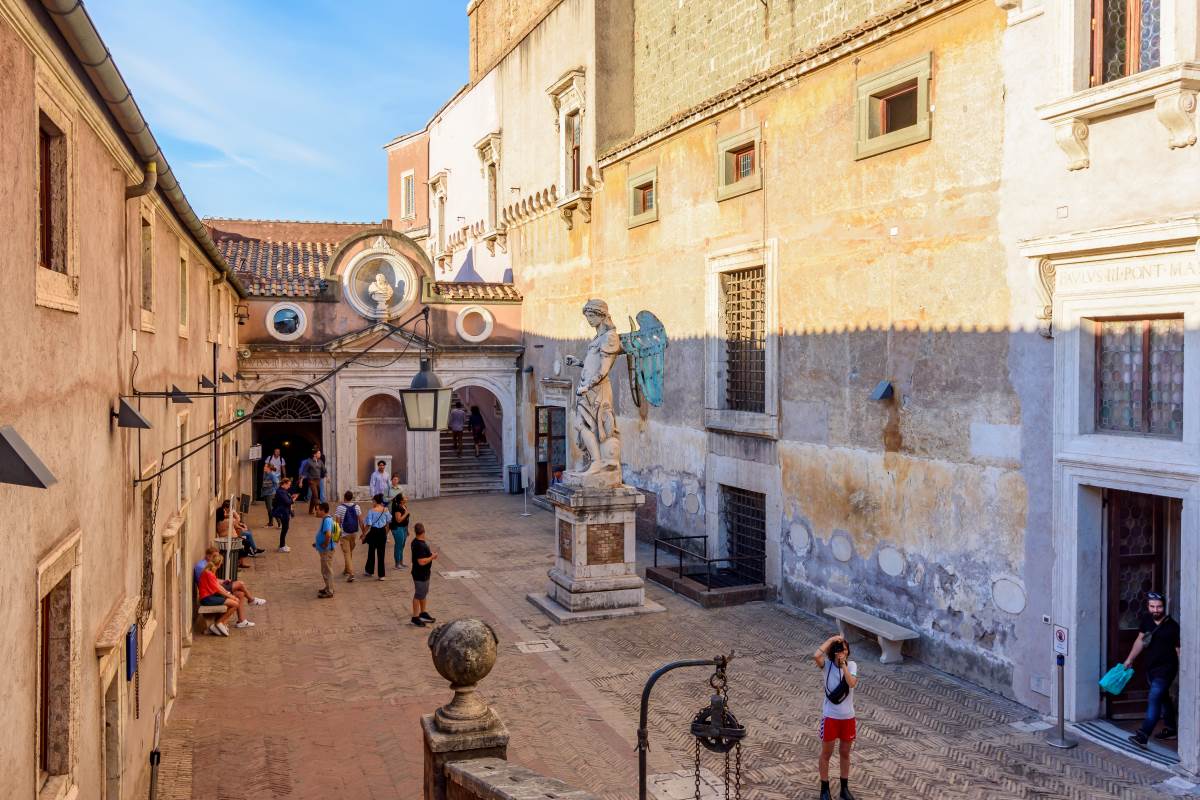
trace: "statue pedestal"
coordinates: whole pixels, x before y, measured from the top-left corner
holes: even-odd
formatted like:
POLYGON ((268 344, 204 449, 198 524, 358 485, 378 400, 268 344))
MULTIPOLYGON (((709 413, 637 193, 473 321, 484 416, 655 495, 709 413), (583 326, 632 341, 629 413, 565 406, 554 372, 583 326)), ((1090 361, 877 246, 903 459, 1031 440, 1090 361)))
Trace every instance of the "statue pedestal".
POLYGON ((601 489, 557 485, 550 488, 546 496, 556 509, 556 563, 549 573, 549 588, 545 594, 529 594, 528 600, 560 624, 613 618, 666 610, 663 606, 645 599, 644 582, 636 570, 636 511, 646 499, 638 490, 626 485, 601 489))

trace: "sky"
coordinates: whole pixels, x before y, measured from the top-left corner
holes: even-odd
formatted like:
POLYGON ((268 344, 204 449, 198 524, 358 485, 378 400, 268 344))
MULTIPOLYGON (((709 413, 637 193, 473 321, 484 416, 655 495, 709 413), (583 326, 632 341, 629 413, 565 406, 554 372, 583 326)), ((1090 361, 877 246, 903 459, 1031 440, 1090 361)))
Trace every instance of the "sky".
POLYGON ((386 158, 382 147, 395 136, 422 128, 432 114, 467 81, 467 24, 463 0, 92 0, 85 5, 194 209, 200 216, 331 221, 374 221, 386 217, 386 158))

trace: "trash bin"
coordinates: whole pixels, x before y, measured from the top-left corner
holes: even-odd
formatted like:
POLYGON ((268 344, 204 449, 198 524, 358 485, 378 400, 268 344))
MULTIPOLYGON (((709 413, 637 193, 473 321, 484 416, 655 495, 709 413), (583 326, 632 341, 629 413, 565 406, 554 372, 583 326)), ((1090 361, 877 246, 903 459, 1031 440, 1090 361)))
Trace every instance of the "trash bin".
POLYGON ((241 537, 234 537, 231 542, 230 537, 216 537, 216 545, 225 562, 217 573, 217 579, 224 580, 227 576, 230 581, 238 579, 238 557, 243 545, 241 537))
POLYGON ((509 494, 520 494, 523 492, 522 483, 522 469, 521 465, 507 465, 507 489, 509 494))

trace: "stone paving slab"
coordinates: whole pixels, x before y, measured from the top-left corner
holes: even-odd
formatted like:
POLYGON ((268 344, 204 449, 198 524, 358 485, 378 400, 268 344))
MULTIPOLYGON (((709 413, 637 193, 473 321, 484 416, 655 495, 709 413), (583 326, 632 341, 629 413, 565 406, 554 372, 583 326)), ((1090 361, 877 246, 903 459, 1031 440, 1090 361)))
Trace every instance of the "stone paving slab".
MULTIPOLYGON (((735 652, 728 679, 731 707, 750 732, 742 753, 746 800, 793 800, 814 795, 821 681, 808 656, 834 630, 827 622, 765 603, 706 610, 650 584, 646 594, 668 609, 662 614, 557 626, 524 599, 526 594, 543 590, 554 544, 553 515, 540 511, 522 519, 520 497, 485 495, 413 503, 413 517, 425 523, 442 572, 473 570, 477 577, 446 580, 434 573, 429 610, 441 620, 475 615, 493 624, 501 638, 500 658, 480 690, 503 717, 512 735, 509 759, 610 800, 636 797, 635 729, 642 685, 651 671, 670 660, 735 652), (516 644, 546 639, 557 648, 523 653, 516 644)), ((419 718, 450 698, 448 687, 432 667, 425 640, 429 631, 409 625, 411 582, 406 570, 381 582, 363 579, 339 585, 333 600, 317 600, 320 569, 309 546, 316 521, 301 514, 292 526, 293 553, 265 555, 241 576, 270 603, 251 612, 257 628, 233 631, 231 638, 196 637, 163 738, 160 794, 165 800, 247 798, 420 798, 422 760, 419 718)), ((1144 800, 1169 796, 1161 784, 1170 775, 1085 742, 1073 751, 1056 751, 1042 743, 1042 733, 1012 727, 1038 719, 1029 709, 915 662, 882 666, 872 646, 857 646, 861 683, 855 697, 860 722, 853 785, 859 798, 1144 800)), ((650 773, 662 775, 690 769, 695 751, 687 726, 710 692, 704 669, 674 671, 655 687, 650 718, 650 773)), ((720 781, 720 759, 707 753, 702 764, 720 781)), ((262 525, 262 508, 256 504, 250 521, 262 525)), ((255 529, 261 543, 274 538, 255 529)))

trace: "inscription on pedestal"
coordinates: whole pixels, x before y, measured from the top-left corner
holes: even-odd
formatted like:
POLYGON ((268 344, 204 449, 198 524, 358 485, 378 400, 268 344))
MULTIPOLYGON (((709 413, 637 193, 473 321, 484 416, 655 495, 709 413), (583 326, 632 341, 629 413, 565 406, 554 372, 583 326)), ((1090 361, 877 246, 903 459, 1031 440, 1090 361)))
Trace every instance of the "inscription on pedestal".
POLYGON ((624 562, 624 534, 625 526, 621 523, 599 523, 587 525, 587 564, 596 565, 620 563, 624 562))
POLYGON ((570 562, 573 558, 572 531, 573 526, 567 520, 558 519, 558 535, 559 557, 570 562))

